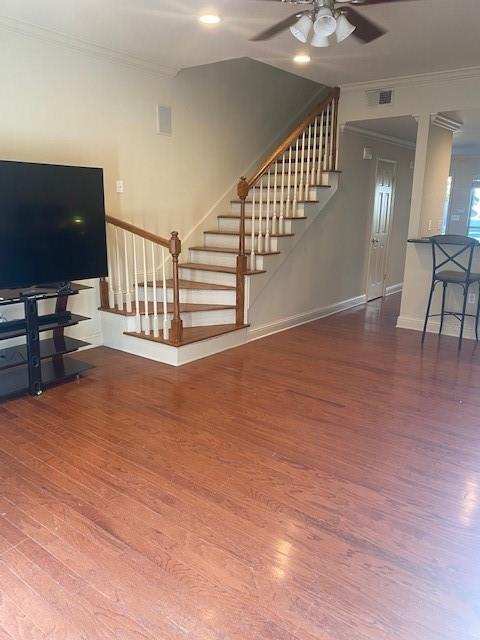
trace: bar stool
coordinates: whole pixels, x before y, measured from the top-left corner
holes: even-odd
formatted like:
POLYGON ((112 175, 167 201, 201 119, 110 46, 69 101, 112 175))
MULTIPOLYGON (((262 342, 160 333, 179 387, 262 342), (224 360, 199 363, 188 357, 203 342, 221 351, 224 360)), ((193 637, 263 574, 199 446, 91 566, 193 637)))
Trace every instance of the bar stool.
POLYGON ((475 335, 478 342, 478 323, 480 312, 480 273, 472 273, 471 269, 474 251, 479 241, 467 236, 457 235, 437 235, 430 238, 432 250, 433 264, 432 280, 422 337, 422 345, 424 341, 429 318, 441 316, 439 334, 441 334, 445 315, 452 315, 460 321, 460 331, 458 348, 460 349, 462 342, 465 318, 470 317, 475 318, 475 335), (463 290, 463 303, 461 312, 445 311, 445 304, 446 292, 448 284, 460 285, 463 290), (475 282, 479 282, 479 288, 476 314, 467 314, 466 310, 469 288, 475 282), (443 283, 441 314, 430 314, 430 309, 435 288, 438 283, 443 283), (457 267, 453 270, 443 269, 445 265, 457 267))

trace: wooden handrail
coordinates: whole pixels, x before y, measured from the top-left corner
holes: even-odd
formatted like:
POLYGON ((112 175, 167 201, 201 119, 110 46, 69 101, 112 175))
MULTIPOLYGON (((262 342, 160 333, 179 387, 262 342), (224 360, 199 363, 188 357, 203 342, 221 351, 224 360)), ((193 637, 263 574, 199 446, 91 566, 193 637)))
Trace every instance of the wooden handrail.
POLYGON ((340 89, 336 87, 315 107, 285 139, 283 142, 278 145, 264 161, 252 176, 252 177, 246 180, 249 189, 253 187, 259 179, 277 159, 281 157, 286 150, 292 145, 299 136, 315 119, 325 108, 331 101, 338 100, 340 93, 340 89))
MULTIPOLYGON (((239 249, 236 264, 236 324, 245 324, 245 277, 247 273, 247 259, 245 241, 246 200, 250 191, 256 184, 285 153, 296 143, 298 152, 298 141, 303 133, 301 167, 302 175, 299 187, 300 192, 304 187, 303 180, 304 175, 303 170, 305 139, 305 131, 309 128, 308 144, 310 149, 311 131, 311 125, 315 123, 315 137, 317 129, 317 118, 321 115, 321 139, 324 139, 328 157, 324 161, 324 167, 320 164, 317 168, 317 176, 319 180, 322 172, 336 170, 337 151, 338 104, 341 90, 337 87, 332 89, 329 93, 293 130, 266 158, 250 178, 242 177, 237 186, 237 193, 240 200, 239 249), (325 110, 325 135, 323 132, 325 110)), ((290 163, 287 191, 290 191, 290 174, 292 167, 290 163)), ((321 143, 318 163, 323 163, 321 143)), ((260 207, 259 232, 261 237, 261 211, 260 207)), ((255 234, 252 228, 252 242, 253 244, 255 234)), ((310 176, 308 175, 305 182, 308 186, 310 176)), ((295 193, 297 190, 297 179, 295 178, 295 193)), ((268 228, 268 203, 267 206, 267 219, 266 223, 268 228)), ((275 167, 275 189, 277 189, 276 182, 276 171, 275 167)), ((254 195, 252 203, 252 213, 255 199, 254 195)), ((280 220, 283 222, 283 208, 280 220)), ((284 183, 282 182, 282 195, 284 188, 284 183)), ((254 263, 250 268, 255 269, 254 263)), ((290 152, 289 162, 292 160, 290 152)), ((293 202, 296 203, 297 194, 293 202)), ((252 227, 255 222, 252 218, 252 227)), ((297 176, 297 165, 295 171, 297 176)), ((252 247, 252 257, 254 252, 252 247)))
POLYGON ((152 233, 129 223, 106 214, 105 218, 108 223, 150 241, 169 249, 171 245, 171 240, 152 233))
MULTIPOLYGON (((166 248, 169 250, 172 259, 173 303, 173 311, 171 323, 169 342, 176 344, 180 344, 183 336, 183 324, 180 313, 179 265, 178 261, 181 250, 181 241, 176 231, 172 231, 169 239, 163 237, 152 233, 129 223, 106 214, 105 218, 107 223, 143 239, 166 248)), ((108 308, 108 287, 104 278, 102 278, 100 284, 101 303, 103 307, 108 308)), ((147 283, 145 253, 145 244, 144 242, 143 257, 144 262, 145 294, 147 294, 147 283)), ((164 303, 166 304, 166 295, 165 274, 163 274, 164 282, 164 303)), ((137 295, 135 302, 138 314, 139 303, 137 295)), ((127 245, 125 240, 125 253, 127 245)), ((147 304, 144 309, 148 309, 147 304)), ((166 315, 166 306, 164 312, 166 315)), ((156 309, 154 313, 156 316, 156 309)))

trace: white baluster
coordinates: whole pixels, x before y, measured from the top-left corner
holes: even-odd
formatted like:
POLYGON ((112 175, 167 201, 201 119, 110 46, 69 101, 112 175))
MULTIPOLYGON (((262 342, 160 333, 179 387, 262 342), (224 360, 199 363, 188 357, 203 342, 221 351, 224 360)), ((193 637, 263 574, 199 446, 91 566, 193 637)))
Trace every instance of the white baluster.
POLYGON ((133 263, 134 285, 135 308, 136 326, 136 332, 139 333, 141 332, 141 318, 140 311, 139 288, 138 280, 137 261, 136 240, 136 236, 132 234, 133 246, 133 263))
POLYGON ((165 250, 162 245, 162 274, 163 296, 163 338, 168 341, 169 333, 168 308, 167 290, 166 277, 166 271, 165 250))
POLYGON ((256 191, 255 186, 252 190, 252 201, 251 208, 252 206, 251 217, 251 244, 250 265, 250 270, 256 270, 255 246, 255 197, 256 191))
POLYGON ((143 329, 145 334, 148 335, 150 334, 150 323, 148 303, 148 284, 147 265, 146 248, 146 244, 145 239, 142 240, 143 258, 143 271, 144 293, 144 325, 143 329))
POLYGON ((263 252, 263 231, 262 227, 263 205, 263 175, 260 179, 260 183, 259 206, 258 227, 257 248, 257 254, 263 252))
MULTIPOLYGON (((274 193, 273 198, 274 206, 273 204, 272 225, 272 233, 275 234, 277 233, 277 213, 278 209, 277 198, 277 192, 278 170, 278 159, 274 167, 274 193)), ((282 196, 283 199, 283 193, 282 196)))
POLYGON ((153 306, 153 334, 155 338, 159 336, 158 305, 157 294, 157 280, 156 267, 155 254, 156 246, 152 241, 151 246, 152 274, 152 284, 153 306))
POLYGON ((305 199, 304 186, 304 173, 305 151, 305 143, 306 133, 304 128, 302 133, 301 150, 301 165, 300 174, 299 195, 299 199, 305 199))
MULTIPOLYGON (((290 146, 289 149, 288 173, 287 192, 286 215, 288 218, 291 213, 291 202, 292 198, 291 185, 292 163, 292 146, 290 146)), ((280 233, 284 233, 284 229, 282 228, 280 233)))
POLYGON ((292 207, 292 216, 296 218, 297 212, 297 205, 298 193, 297 189, 298 179, 298 171, 299 149, 299 137, 296 141, 295 152, 295 160, 294 189, 294 193, 292 207))
POLYGON ((282 169, 281 186, 280 209, 280 215, 279 220, 278 233, 283 233, 284 227, 284 217, 285 195, 286 197, 285 190, 285 161, 286 151, 282 157, 282 169))
POLYGON ((117 307, 118 309, 123 310, 124 306, 123 294, 122 289, 121 267, 120 250, 120 245, 118 235, 118 228, 115 227, 115 243, 116 259, 117 281, 116 285, 117 285, 116 297, 117 307))
POLYGON ((305 195, 305 199, 308 200, 310 195, 310 168, 311 154, 312 152, 311 147, 312 137, 311 133, 312 125, 310 124, 308 129, 307 154, 306 162, 305 183, 305 187, 304 191, 305 195))
POLYGON ((330 104, 330 151, 329 166, 329 170, 332 170, 334 167, 334 150, 333 146, 334 134, 334 104, 332 101, 330 104))
MULTIPOLYGON (((264 248, 265 252, 270 252, 270 217, 271 185, 271 172, 269 167, 267 175, 267 194, 266 217, 266 230, 264 248)), ((274 202, 273 206, 275 206, 275 200, 274 202)))
POLYGON ((127 233, 124 229, 123 233, 124 241, 124 250, 125 272, 125 300, 126 310, 129 314, 132 310, 132 298, 130 286, 130 279, 128 254, 127 233))
POLYGON ((317 170, 317 183, 321 185, 321 180, 323 164, 324 160, 324 153, 323 149, 324 143, 324 128, 325 112, 323 111, 321 115, 320 127, 319 146, 319 160, 317 170))
POLYGON ((317 124, 318 118, 316 117, 314 121, 313 147, 312 164, 311 169, 310 184, 316 184, 316 173, 315 168, 317 157, 317 124))
POLYGON ((114 287, 113 285, 114 281, 114 277, 112 260, 113 248, 112 229, 111 225, 107 224, 106 230, 107 240, 107 253, 108 275, 108 286, 109 308, 111 309, 115 308, 115 300, 114 287))
POLYGON ((329 148, 329 104, 325 111, 325 128, 324 133, 325 139, 324 162, 324 172, 328 171, 329 148))

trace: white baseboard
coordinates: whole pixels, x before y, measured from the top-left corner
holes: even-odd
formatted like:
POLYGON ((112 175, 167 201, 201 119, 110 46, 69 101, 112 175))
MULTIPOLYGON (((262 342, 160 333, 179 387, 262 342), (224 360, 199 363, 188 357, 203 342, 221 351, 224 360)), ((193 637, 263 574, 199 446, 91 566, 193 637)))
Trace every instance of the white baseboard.
MULTIPOLYGON (((399 328, 413 330, 420 332, 423 331, 424 318, 404 316, 398 316, 396 327, 399 328)), ((447 317, 444 322, 444 326, 441 334, 458 338, 459 334, 459 322, 452 318, 447 317)), ((464 331, 464 338, 471 339, 475 339, 475 332, 472 318, 467 318, 465 322, 464 331)), ((438 335, 440 324, 440 318, 431 318, 428 323, 427 330, 428 333, 437 333, 438 335)))
POLYGON ((366 295, 362 295, 330 305, 277 320, 261 325, 249 328, 248 333, 248 341, 252 341, 304 324, 329 316, 366 303, 366 295))
POLYGON ((385 295, 388 296, 402 291, 403 287, 403 282, 397 284, 386 287, 385 295))

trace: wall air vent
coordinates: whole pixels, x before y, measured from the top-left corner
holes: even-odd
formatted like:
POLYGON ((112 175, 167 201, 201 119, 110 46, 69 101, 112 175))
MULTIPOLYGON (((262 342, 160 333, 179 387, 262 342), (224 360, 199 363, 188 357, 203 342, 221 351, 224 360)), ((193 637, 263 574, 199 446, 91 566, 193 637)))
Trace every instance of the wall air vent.
POLYGON ((368 106, 372 107, 381 106, 391 105, 393 103, 394 93, 394 89, 383 88, 381 89, 370 90, 366 92, 368 106))

